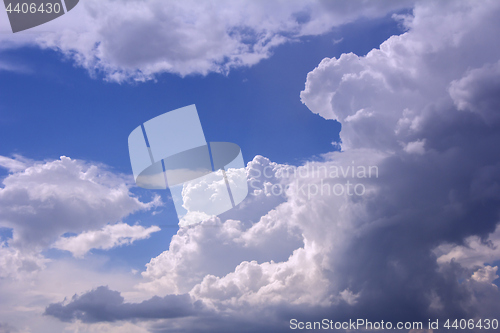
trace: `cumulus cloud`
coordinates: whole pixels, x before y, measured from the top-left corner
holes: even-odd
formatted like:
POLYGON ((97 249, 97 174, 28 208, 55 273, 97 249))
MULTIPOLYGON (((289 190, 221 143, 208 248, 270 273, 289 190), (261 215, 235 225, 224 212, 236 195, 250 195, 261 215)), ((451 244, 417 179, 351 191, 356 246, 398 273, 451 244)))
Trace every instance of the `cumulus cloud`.
MULTIPOLYGON (((52 31, 31 37, 24 35, 24 42, 58 50, 92 73, 102 72, 106 79, 119 82, 130 79, 137 80, 150 80, 158 73, 167 72, 182 75, 216 72, 226 73, 232 68, 253 65, 270 56, 273 47, 305 35, 317 35, 329 31, 332 27, 351 22, 360 17, 379 17, 411 5, 412 1, 382 1, 372 2, 364 0, 330 2, 326 1, 225 1, 167 1, 163 0, 131 1, 86 0, 82 2, 68 14, 31 31, 52 31)), ((15 47, 24 44, 6 34, 0 42, 5 47, 15 47)))
MULTIPOLYGON (((192 300, 202 301, 216 319, 208 323, 202 314, 181 322, 183 331, 197 331, 204 324, 205 330, 234 331, 235 321, 257 327, 256 318, 270 318, 267 331, 285 330, 289 318, 304 317, 311 321, 335 316, 336 320, 363 318, 373 321, 426 321, 431 318, 484 318, 498 313, 500 294, 494 282, 497 277, 497 267, 483 265, 499 259, 496 252, 500 194, 498 187, 500 172, 500 137, 497 119, 496 69, 500 56, 500 47, 496 42, 496 32, 500 30, 500 3, 493 1, 464 1, 449 2, 419 2, 410 16, 398 17, 407 28, 407 33, 392 37, 366 55, 344 54, 338 58, 325 59, 309 74, 301 99, 313 113, 342 122, 342 151, 325 154, 322 161, 306 163, 294 179, 277 178, 278 171, 288 168, 258 157, 249 164, 249 179, 255 187, 247 203, 238 210, 188 229, 181 229, 172 239, 169 249, 149 263, 143 277, 147 280, 137 287, 155 294, 189 293, 192 300), (350 172, 339 178, 317 170, 347 169, 354 166, 377 166, 377 177, 361 177, 350 172), (336 185, 349 189, 348 181, 351 187, 361 183, 365 191, 360 195, 332 192, 336 185), (284 196, 275 196, 276 185, 284 185, 284 196), (482 253, 472 260, 474 250, 482 253), (233 323, 232 330, 223 325, 233 323), (492 247, 489 253, 482 245, 492 247)), ((81 312, 55 305, 51 314, 65 320, 77 318, 66 313, 92 316, 99 303, 90 301, 88 308, 78 307, 81 312)), ((169 332, 181 319, 157 321, 150 330, 169 332)), ((117 305, 123 302, 114 294, 117 305)))
POLYGON ((104 226, 101 230, 89 231, 84 232, 76 236, 68 237, 62 237, 53 244, 52 247, 70 252, 77 257, 82 257, 92 249, 102 249, 107 250, 119 246, 131 244, 135 241, 149 238, 152 233, 160 231, 160 227, 154 226, 146 228, 142 226, 138 225, 131 226, 124 223, 119 223, 117 224, 104 226))
POLYGON ((485 121, 489 123, 496 122, 500 119, 499 111, 500 107, 498 97, 500 90, 500 60, 499 62, 486 64, 482 67, 469 70, 463 77, 452 82, 449 89, 451 97, 459 110, 476 112, 482 116, 485 121))
POLYGON ((493 287, 496 288, 496 286, 491 283, 498 278, 500 277, 496 274, 498 270, 498 267, 487 266, 483 268, 482 268, 474 273, 471 278, 471 279, 476 281, 482 283, 492 284, 493 287))
POLYGON ((484 100, 478 96, 479 92, 495 98, 497 64, 499 51, 497 46, 490 46, 490 41, 498 27, 488 10, 494 8, 495 4, 488 2, 482 6, 460 1, 446 6, 453 12, 460 12, 466 8, 470 9, 466 18, 443 12, 442 5, 423 2, 415 7, 414 15, 403 20, 409 31, 402 35, 392 37, 363 57, 350 53, 337 58, 325 58, 314 71, 309 73, 305 89, 301 94, 301 99, 311 110, 327 119, 336 119, 342 123, 341 136, 344 148, 352 148, 369 146, 384 149, 396 149, 399 141, 408 142, 410 138, 419 139, 417 135, 426 116, 433 111, 429 109, 432 104, 449 102, 436 107, 444 108, 440 112, 445 113, 444 107, 449 107, 450 92, 456 104, 462 109, 466 108, 470 99, 475 98, 477 108, 486 103, 489 110, 494 113, 495 108, 491 99, 484 100), (493 26, 486 25, 482 20, 490 21, 493 26), (468 89, 467 95, 462 89, 468 89))
POLYGON ((159 294, 188 292, 208 274, 219 276, 230 273, 239 264, 245 260, 253 260, 266 261, 273 260, 282 261, 286 260, 293 250, 303 245, 299 229, 290 224, 285 220, 277 221, 278 212, 272 210, 284 201, 284 196, 273 195, 271 189, 273 184, 280 184, 286 180, 277 176, 286 166, 273 163, 261 156, 257 157, 247 165, 248 181, 251 194, 239 207, 220 216, 225 222, 217 218, 189 228, 182 228, 171 240, 169 249, 150 261, 147 265, 147 269, 142 274, 147 280, 139 287, 146 292, 159 294), (215 257, 225 258, 214 262, 215 257), (254 217, 256 223, 252 223, 254 217))
POLYGON ((462 244, 442 244, 433 251, 438 257, 438 263, 456 262, 465 267, 472 269, 483 266, 485 262, 491 264, 500 259, 500 226, 497 226, 495 232, 489 235, 488 239, 482 239, 477 236, 471 236, 466 238, 462 244))
MULTIPOLYGON (((497 65, 500 54, 498 46, 491 47, 492 33, 500 28, 492 13, 499 13, 498 3, 488 2, 476 7, 474 2, 460 1, 451 3, 419 2, 411 15, 402 20, 409 30, 404 34, 392 37, 363 57, 350 53, 337 58, 325 59, 308 76, 305 89, 301 94, 302 101, 314 112, 328 119, 336 119, 342 123, 341 140, 344 151, 354 151, 367 148, 385 152, 390 155, 379 164, 383 179, 378 196, 365 202, 369 219, 380 225, 362 237, 363 242, 348 247, 360 256, 349 256, 353 262, 364 262, 370 256, 370 270, 352 263, 358 273, 351 282, 351 290, 357 290, 353 284, 363 286, 356 308, 368 310, 361 305, 384 301, 387 308, 394 304, 413 309, 415 318, 417 313, 433 316, 445 313, 480 313, 478 292, 485 303, 494 304, 499 292, 483 293, 478 285, 471 283, 467 286, 456 285, 452 277, 469 278, 478 272, 448 262, 456 256, 459 263, 480 265, 500 259, 493 251, 486 255, 487 242, 483 242, 495 229, 498 222, 499 195, 496 186, 500 175, 497 120, 498 108, 497 65), (399 285, 401 294, 412 295, 413 304, 408 304, 386 291, 399 285), (439 270, 432 251, 442 243, 451 244, 447 251, 440 247, 439 270), (376 277, 378 269, 375 263, 390 270, 389 278, 376 277), (422 281, 432 281, 421 286, 419 296, 411 281, 417 276, 422 281), (443 293, 446 288, 462 299, 454 303, 443 293), (375 285, 384 285, 385 295, 375 292, 375 285), (485 244, 474 259, 476 242, 485 244), (473 244, 470 252, 460 245, 473 244)), ((489 244, 492 251, 498 243, 493 235, 489 244)))
MULTIPOLYGON (((127 176, 113 174, 103 166, 95 165, 72 159, 63 156, 59 160, 44 162, 38 162, 28 165, 20 159, 14 159, 2 158, 2 165, 7 166, 11 172, 2 182, 3 186, 0 190, 0 226, 13 229, 13 239, 9 241, 9 245, 20 248, 39 249, 46 248, 65 233, 78 233, 102 227, 109 223, 115 223, 132 213, 141 210, 147 210, 161 203, 158 198, 146 203, 142 202, 129 191, 130 181, 127 176)), ((87 236, 80 236, 79 241, 87 236)), ((107 231, 115 229, 108 227, 107 231)))
POLYGON ((4 243, 0 243, 0 278, 15 278, 29 276, 44 268, 48 260, 39 254, 33 253, 26 253, 17 249, 9 247, 4 243))

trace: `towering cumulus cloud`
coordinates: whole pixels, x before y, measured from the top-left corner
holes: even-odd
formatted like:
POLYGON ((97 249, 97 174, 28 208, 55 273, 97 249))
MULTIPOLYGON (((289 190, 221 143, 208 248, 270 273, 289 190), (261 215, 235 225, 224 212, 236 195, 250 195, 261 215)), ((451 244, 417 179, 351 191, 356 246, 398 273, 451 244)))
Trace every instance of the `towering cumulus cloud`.
POLYGON ((381 317, 389 309, 403 317, 472 317, 498 313, 499 295, 496 286, 492 285, 497 267, 480 268, 486 263, 492 264, 499 256, 484 256, 485 249, 499 243, 494 234, 488 247, 485 242, 498 224, 500 193, 498 189, 500 170, 498 105, 500 93, 499 74, 500 47, 492 41, 500 26, 495 17, 500 10, 497 2, 485 2, 479 7, 474 2, 459 1, 442 3, 427 2, 416 5, 413 16, 398 17, 408 30, 405 34, 392 37, 364 57, 344 53, 340 58, 325 59, 308 76, 305 89, 301 94, 302 101, 314 112, 327 119, 336 119, 342 123, 341 140, 346 153, 366 149, 388 153, 379 165, 382 176, 378 185, 379 194, 364 204, 368 218, 361 223, 367 228, 357 243, 350 244, 351 254, 347 253, 349 276, 362 292, 357 303, 362 314, 377 303, 385 305, 377 311, 381 317), (484 242, 466 253, 453 245, 474 242, 475 236, 484 242), (469 256, 474 257, 479 255, 486 260, 463 266, 469 256), (486 270, 491 278, 480 279, 486 270), (478 281, 487 286, 476 289, 478 281), (435 255, 441 255, 438 266, 435 255), (481 297, 473 296, 480 291, 481 297))
POLYGON ((270 332, 289 331, 289 320, 311 321, 329 318, 339 321, 360 318, 375 321, 423 321, 450 318, 487 318, 500 312, 500 294, 496 285, 499 238, 496 230, 500 215, 500 109, 500 45, 495 34, 500 30, 500 2, 492 1, 438 1, 417 3, 411 15, 394 17, 408 29, 404 34, 390 38, 366 55, 344 54, 338 58, 324 59, 309 75, 301 99, 313 113, 341 122, 342 151, 326 154, 323 161, 309 162, 297 169, 277 164, 257 155, 247 166, 250 197, 238 210, 223 218, 210 220, 188 229, 182 229, 172 239, 169 250, 150 261, 137 288, 150 296, 142 303, 125 303, 118 294, 102 288, 47 307, 46 314, 65 320, 109 321, 145 319, 144 311, 156 305, 166 311, 152 311, 147 325, 152 332, 184 331, 253 332, 258 330, 270 332), (90 297, 101 294, 113 295, 107 300, 90 297), (180 304, 176 314, 166 303, 180 304), (95 307, 102 309, 97 317, 95 307))

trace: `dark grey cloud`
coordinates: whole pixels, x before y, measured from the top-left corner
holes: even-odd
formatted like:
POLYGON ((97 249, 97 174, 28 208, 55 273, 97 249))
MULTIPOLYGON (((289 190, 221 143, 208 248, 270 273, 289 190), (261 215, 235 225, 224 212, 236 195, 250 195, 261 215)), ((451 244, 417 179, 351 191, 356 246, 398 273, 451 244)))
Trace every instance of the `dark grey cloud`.
POLYGON ((60 303, 50 304, 45 311, 45 315, 49 315, 57 318, 62 321, 68 322, 74 320, 80 320, 85 323, 108 322, 112 322, 122 320, 172 318, 185 317, 194 315, 198 313, 202 310, 203 306, 200 301, 193 301, 188 294, 176 295, 168 295, 164 297, 160 297, 156 296, 140 303, 125 303, 123 298, 119 292, 110 290, 107 286, 102 286, 80 296, 75 295, 68 304, 60 303))

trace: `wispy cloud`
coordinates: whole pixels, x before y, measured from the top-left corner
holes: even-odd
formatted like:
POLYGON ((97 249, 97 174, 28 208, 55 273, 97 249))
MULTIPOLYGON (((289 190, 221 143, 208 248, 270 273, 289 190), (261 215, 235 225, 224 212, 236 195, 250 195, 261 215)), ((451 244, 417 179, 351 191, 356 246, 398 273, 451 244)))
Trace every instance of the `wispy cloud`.
POLYGON ((68 237, 62 237, 53 244, 52 247, 70 252, 77 257, 82 257, 92 249, 102 249, 107 250, 119 246, 131 244, 136 241, 149 238, 152 233, 160 231, 159 226, 153 226, 146 228, 142 226, 138 225, 131 226, 124 223, 119 223, 112 225, 105 225, 102 229, 93 231, 86 231, 76 236, 68 237))

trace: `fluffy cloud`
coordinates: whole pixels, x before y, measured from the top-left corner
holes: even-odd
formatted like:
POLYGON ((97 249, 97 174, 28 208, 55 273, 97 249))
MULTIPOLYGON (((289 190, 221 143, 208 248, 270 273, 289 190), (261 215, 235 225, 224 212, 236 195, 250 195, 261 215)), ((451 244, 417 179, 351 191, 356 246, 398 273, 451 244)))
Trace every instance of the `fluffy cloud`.
POLYGON ((485 263, 491 264, 497 260, 500 260, 500 226, 497 226, 495 232, 489 235, 488 239, 482 239, 477 236, 471 236, 465 239, 463 244, 444 244, 437 247, 434 251, 438 258, 438 263, 456 262, 465 267, 473 269, 480 267, 485 263))
MULTIPOLYGON (((497 266, 494 267, 488 266, 485 267, 477 271, 472 275, 471 279, 481 283, 485 283, 490 284, 500 276, 496 275, 498 268, 497 266)), ((491 285, 495 288, 498 288, 494 285, 491 285)))
MULTIPOLYGON (((13 238, 8 244, 17 248, 36 249, 41 249, 49 246, 65 233, 77 233, 102 227, 109 223, 114 223, 134 212, 149 209, 160 203, 159 197, 148 203, 142 202, 129 192, 130 182, 128 177, 113 174, 103 166, 89 164, 63 156, 60 160, 33 163, 27 166, 23 160, 3 158, 2 164, 10 169, 11 173, 3 181, 3 188, 0 188, 0 226, 13 229, 13 238)), ((78 240, 83 240, 87 236, 81 236, 78 240)), ((108 231, 114 228, 108 227, 108 231)))
POLYGON ((500 171, 498 141, 498 63, 500 47, 490 45, 494 37, 492 31, 498 31, 500 27, 494 17, 500 10, 498 3, 486 2, 479 6, 469 0, 446 3, 421 2, 415 6, 413 16, 402 19, 408 30, 404 35, 392 37, 363 57, 345 53, 340 58, 325 59, 308 76, 305 89, 301 94, 302 101, 314 112, 328 119, 336 119, 342 123, 341 137, 343 150, 349 152, 368 148, 390 154, 379 166, 382 174, 379 195, 363 204, 373 230, 362 236, 363 242, 349 246, 352 271, 350 289, 359 290, 355 285, 363 286, 356 308, 368 310, 362 304, 383 303, 387 309, 396 304, 429 317, 455 313, 471 315, 492 312, 491 308, 479 306, 480 300, 498 310, 498 291, 494 288, 485 293, 475 277, 485 262, 492 262, 500 258, 493 250, 498 242, 493 234, 490 239, 490 252, 486 242, 479 246, 495 229, 498 222, 499 193, 497 187, 500 171), (412 299, 412 305, 387 291, 399 289, 401 294, 412 299), (468 285, 457 285, 453 279, 472 278, 468 285), (437 248, 441 269, 437 267, 433 251, 437 248), (377 276, 381 266, 386 267, 386 277, 377 276), (369 270, 355 263, 366 262, 370 258, 369 270), (376 284, 385 291, 386 295, 375 292, 376 284), (474 246, 466 251, 461 244, 465 243, 474 246), (451 289, 454 296, 442 294, 451 289), (417 275, 420 287, 415 289, 417 275))
POLYGON ((9 247, 3 242, 0 246, 0 278, 4 278, 11 277, 15 278, 19 276, 25 276, 38 271, 44 268, 45 264, 48 260, 44 258, 40 255, 35 253, 26 253, 17 249, 9 247))
POLYGON ((449 89, 451 97, 459 110, 476 112, 482 116, 485 121, 489 123, 498 122, 500 116, 498 111, 500 107, 497 95, 500 90, 500 61, 492 64, 486 64, 479 68, 468 70, 466 74, 461 78, 452 82, 449 89))
POLYGON ((400 18, 409 31, 401 36, 393 36, 364 57, 359 57, 354 54, 344 54, 338 58, 325 58, 314 71, 309 73, 305 89, 301 94, 302 101, 314 112, 327 119, 336 119, 342 123, 341 137, 344 148, 373 147, 380 149, 398 149, 401 142, 408 143, 419 138, 419 132, 427 132, 423 122, 437 111, 448 117, 460 117, 450 103, 450 92, 455 103, 462 109, 478 108, 483 107, 494 113, 495 107, 494 102, 498 88, 497 66, 499 47, 490 43, 499 27, 491 13, 497 11, 495 2, 487 1, 481 7, 464 0, 445 5, 423 2, 416 6, 412 17, 400 18), (454 13, 465 12, 464 16, 459 17, 454 13), (478 94, 489 95, 487 99, 478 94), (439 107, 439 111, 430 109, 439 107))
MULTIPOLYGON (((360 17, 379 17, 409 6, 413 1, 384 1, 372 2, 364 0, 331 2, 325 1, 245 1, 181 1, 148 0, 119 1, 85 0, 68 14, 31 31, 53 31, 45 34, 15 38, 6 34, 0 42, 4 47, 15 47, 27 43, 58 50, 92 73, 102 72, 107 79, 115 81, 152 79, 156 73, 169 72, 181 75, 196 74, 206 74, 210 72, 226 72, 235 67, 250 66, 271 55, 271 48, 304 35, 316 35, 329 31, 332 27, 353 21, 360 17)), ((3 30, 8 30, 5 19, 3 30)))
MULTIPOLYGON (((131 183, 128 176, 113 173, 103 166, 63 157, 59 160, 38 162, 19 156, 11 158, 1 156, 0 165, 9 172, 4 178, 0 190, 0 227, 12 229, 12 237, 0 243, 0 324, 0 330, 7 332, 27 331, 31 327, 37 327, 38 332, 63 331, 63 326, 41 316, 46 304, 54 302, 75 291, 82 292, 105 281, 115 288, 123 289, 127 285, 131 286, 132 274, 102 273, 103 258, 94 258, 98 263, 88 260, 80 267, 63 260, 46 259, 43 251, 51 246, 70 251, 78 257, 92 248, 108 249, 117 246, 129 244, 136 240, 148 238, 151 233, 160 230, 154 226, 147 228, 137 225, 131 226, 117 221, 137 211, 147 210, 161 203, 158 197, 149 202, 142 202, 128 190, 131 183), (75 236, 61 238, 65 233, 81 233, 75 236)), ((115 329, 110 326, 108 331, 115 329)))
POLYGON ((83 256, 92 249, 110 249, 119 246, 130 244, 137 240, 145 239, 149 238, 152 233, 160 231, 160 228, 156 226, 152 226, 148 228, 138 225, 131 226, 124 223, 119 223, 114 225, 106 225, 101 230, 84 232, 76 236, 70 237, 62 237, 53 244, 52 247, 71 252, 74 256, 79 257, 83 256))
POLYGON ((152 259, 143 275, 148 280, 139 287, 146 292, 159 294, 188 292, 208 274, 220 276, 230 273, 239 264, 245 260, 255 260, 264 261, 275 260, 282 261, 286 260, 293 250, 302 245, 302 238, 298 229, 284 220, 276 221, 278 213, 270 211, 284 201, 284 197, 273 195, 271 191, 271 186, 285 180, 277 177, 278 172, 283 171, 285 166, 276 164, 258 155, 254 160, 249 163, 247 168, 249 176, 248 183, 252 194, 237 208, 222 215, 223 222, 217 218, 189 228, 182 228, 171 240, 169 250, 152 259), (214 257, 220 257, 225 259, 213 262, 214 257), (258 217, 257 224, 252 223, 253 217, 258 217))
MULTIPOLYGON (((179 319, 154 322, 149 330, 163 332, 174 331, 179 325, 186 331, 218 330, 233 331, 237 323, 254 332, 263 320, 270 325, 261 331, 286 331, 289 318, 303 318, 307 320, 363 318, 373 321, 426 321, 430 318, 484 318, 498 313, 500 294, 494 282, 497 277, 497 267, 483 265, 500 259, 495 251, 487 252, 480 244, 499 246, 496 233, 500 208, 498 185, 500 174, 500 133, 496 116, 498 101, 497 70, 500 50, 495 33, 500 30, 500 2, 455 1, 451 2, 421 2, 416 5, 412 15, 397 18, 409 29, 405 34, 389 38, 377 49, 362 57, 352 54, 324 60, 308 76, 301 99, 313 112, 342 123, 342 151, 325 154, 323 161, 306 163, 296 177, 286 180, 277 177, 278 171, 287 168, 257 157, 248 167, 268 171, 269 177, 258 174, 250 178, 257 187, 241 209, 188 229, 182 229, 173 237, 169 250, 152 259, 142 276, 148 280, 137 287, 155 294, 188 293, 193 300, 202 301, 215 319, 210 322, 201 314, 186 321, 179 319), (350 172, 339 178, 317 170, 344 170, 356 166, 378 166, 377 177, 361 177, 350 172), (335 185, 349 189, 348 183, 364 185, 363 195, 335 194, 335 185), (287 185, 284 196, 278 198, 272 194, 274 185, 287 185), (475 249, 482 254, 471 261, 475 249), (460 247, 469 244, 471 252, 460 247)), ((80 315, 92 314, 99 302, 78 308, 80 315)))

